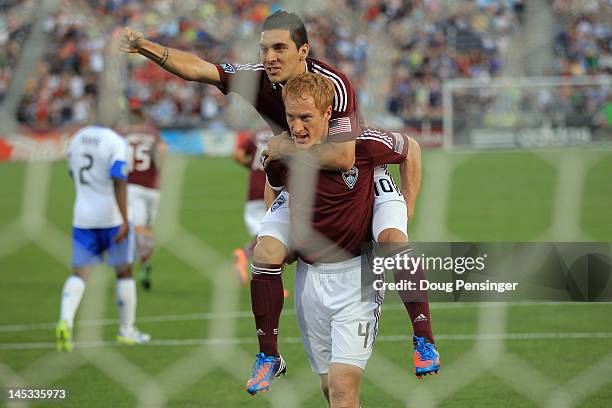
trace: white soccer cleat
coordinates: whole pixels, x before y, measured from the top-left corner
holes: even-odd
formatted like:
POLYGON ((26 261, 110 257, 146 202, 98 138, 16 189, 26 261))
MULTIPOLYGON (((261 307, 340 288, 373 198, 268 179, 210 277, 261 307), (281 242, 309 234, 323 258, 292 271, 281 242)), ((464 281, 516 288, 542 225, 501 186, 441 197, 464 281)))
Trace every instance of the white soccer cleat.
POLYGON ((149 342, 151 340, 151 336, 148 334, 140 332, 137 328, 134 327, 130 329, 120 329, 119 333, 117 336, 117 342, 128 345, 144 344, 149 342))

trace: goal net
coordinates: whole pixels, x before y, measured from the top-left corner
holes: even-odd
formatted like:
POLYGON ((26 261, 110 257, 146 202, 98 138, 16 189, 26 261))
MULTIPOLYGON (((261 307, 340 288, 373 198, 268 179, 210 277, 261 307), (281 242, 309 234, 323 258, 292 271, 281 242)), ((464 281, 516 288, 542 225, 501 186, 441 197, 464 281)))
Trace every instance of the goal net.
POLYGON ((611 76, 598 76, 596 77, 538 77, 504 78, 487 80, 466 78, 448 80, 443 84, 444 121, 444 147, 448 149, 457 148, 506 148, 567 146, 611 141, 608 129, 604 128, 605 114, 604 109, 608 102, 612 80, 611 76))

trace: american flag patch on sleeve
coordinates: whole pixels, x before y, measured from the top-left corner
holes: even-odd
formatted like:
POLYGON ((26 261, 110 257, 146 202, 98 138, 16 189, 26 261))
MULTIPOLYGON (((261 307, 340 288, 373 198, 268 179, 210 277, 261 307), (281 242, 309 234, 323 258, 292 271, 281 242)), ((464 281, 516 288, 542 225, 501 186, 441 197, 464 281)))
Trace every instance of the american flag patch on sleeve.
POLYGON ((394 147, 394 152, 401 154, 403 150, 404 144, 404 140, 403 136, 399 133, 392 133, 393 136, 395 140, 394 147))
POLYGON ((350 133, 352 130, 350 119, 349 117, 344 117, 340 118, 330 120, 329 132, 329 136, 344 133, 350 133))

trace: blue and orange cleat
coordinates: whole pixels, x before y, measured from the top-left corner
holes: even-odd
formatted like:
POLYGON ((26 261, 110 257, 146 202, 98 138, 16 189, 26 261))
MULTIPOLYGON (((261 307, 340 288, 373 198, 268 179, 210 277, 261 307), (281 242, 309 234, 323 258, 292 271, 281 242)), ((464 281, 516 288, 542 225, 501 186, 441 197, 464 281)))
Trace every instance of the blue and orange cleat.
POLYGON ((250 395, 254 395, 259 392, 265 392, 270 390, 272 381, 275 378, 286 373, 286 365, 282 357, 269 356, 265 356, 262 352, 256 355, 256 359, 251 376, 246 385, 246 390, 250 395))
POLYGON ((424 337, 413 336, 415 375, 419 378, 429 374, 437 374, 440 367, 440 356, 435 345, 431 343, 424 337))

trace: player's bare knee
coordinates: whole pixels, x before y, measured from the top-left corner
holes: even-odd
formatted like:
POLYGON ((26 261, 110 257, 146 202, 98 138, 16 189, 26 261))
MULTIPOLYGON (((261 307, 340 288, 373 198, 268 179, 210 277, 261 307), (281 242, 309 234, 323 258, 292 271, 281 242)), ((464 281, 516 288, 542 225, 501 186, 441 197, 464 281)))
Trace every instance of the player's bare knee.
POLYGON ((88 278, 89 274, 89 268, 83 267, 77 267, 73 268, 73 275, 78 277, 84 281, 86 282, 88 278))
POLYGON ((147 234, 148 232, 148 228, 144 225, 138 225, 134 227, 134 230, 136 234, 147 234))
POLYGON ((117 279, 125 279, 130 278, 133 276, 132 271, 132 266, 130 265, 122 265, 115 267, 115 268, 117 279))
POLYGON ((382 231, 379 235, 377 241, 380 243, 408 243, 408 237, 401 231, 395 228, 387 228, 382 231))
POLYGON ((277 239, 270 236, 264 236, 258 238, 253 254, 253 262, 271 264, 282 264, 287 255, 287 248, 277 239))

